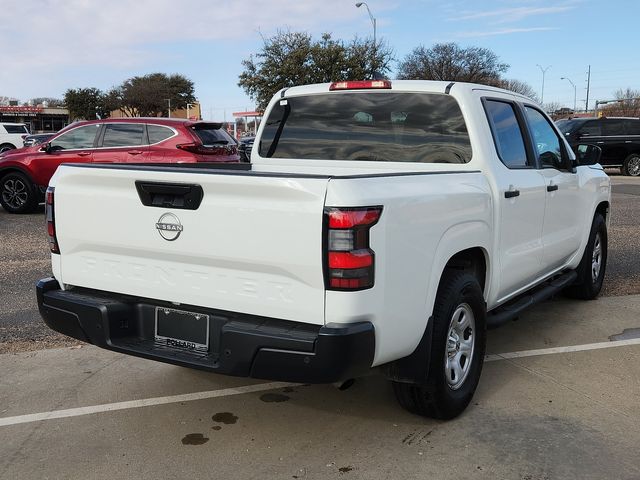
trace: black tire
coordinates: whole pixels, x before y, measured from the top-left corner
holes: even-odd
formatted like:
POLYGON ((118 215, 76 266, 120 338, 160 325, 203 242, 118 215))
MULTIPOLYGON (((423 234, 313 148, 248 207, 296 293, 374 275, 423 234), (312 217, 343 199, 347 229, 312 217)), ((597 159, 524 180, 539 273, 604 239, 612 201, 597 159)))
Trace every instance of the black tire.
POLYGON ((629 176, 633 176, 635 177, 640 176, 640 154, 630 154, 625 160, 622 169, 623 174, 629 176))
POLYGON ((24 174, 17 172, 13 172, 5 175, 0 179, 0 205, 9 213, 21 214, 25 213, 29 213, 35 210, 38 204, 37 198, 36 189, 32 182, 24 174))
POLYGON ((565 289, 565 294, 572 298, 587 300, 595 299, 600 293, 603 283, 606 268, 608 248, 608 240, 606 223, 604 218, 600 213, 596 213, 593 220, 587 245, 580 263, 576 270, 578 274, 578 278, 575 284, 565 289), (594 255, 594 250, 600 252, 599 264, 597 274, 594 273, 595 261, 598 254, 594 255))
POLYGON ((402 407, 415 414, 444 420, 453 418, 461 414, 470 402, 480 379, 486 347, 486 310, 482 291, 475 276, 466 272, 452 270, 445 272, 439 286, 433 313, 433 332, 428 375, 426 381, 420 384, 393 382, 393 388, 397 399, 402 407), (470 332, 466 329, 463 336, 468 334, 473 346, 471 353, 463 363, 462 359, 463 354, 460 348, 461 342, 457 342, 457 348, 450 341, 450 328, 457 324, 454 316, 461 308, 472 313, 473 318, 468 322, 476 327, 470 332), (447 372, 447 360, 456 362, 456 357, 460 358, 457 364, 463 371, 458 385, 451 385, 453 369, 447 372), (471 361, 464 374, 464 367, 470 357, 471 361))
POLYGON ((0 145, 0 153, 10 150, 17 149, 15 148, 17 147, 12 144, 6 143, 0 145))

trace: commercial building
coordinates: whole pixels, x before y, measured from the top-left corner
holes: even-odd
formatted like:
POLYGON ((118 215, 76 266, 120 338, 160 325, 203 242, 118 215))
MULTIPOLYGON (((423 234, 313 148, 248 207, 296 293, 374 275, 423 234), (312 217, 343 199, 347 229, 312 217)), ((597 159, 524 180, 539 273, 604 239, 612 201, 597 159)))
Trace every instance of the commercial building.
POLYGON ((0 122, 4 122, 23 123, 27 124, 31 133, 43 133, 56 132, 69 124, 69 113, 67 109, 59 107, 31 106, 9 105, 11 106, 0 106, 0 122))

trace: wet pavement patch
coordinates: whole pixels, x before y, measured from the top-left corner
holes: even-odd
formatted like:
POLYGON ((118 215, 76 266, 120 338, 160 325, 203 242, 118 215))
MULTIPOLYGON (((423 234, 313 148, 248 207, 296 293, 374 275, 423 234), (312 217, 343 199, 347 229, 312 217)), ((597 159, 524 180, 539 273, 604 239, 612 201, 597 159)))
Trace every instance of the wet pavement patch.
POLYGON ((291 393, 295 392, 294 388, 292 387, 286 387, 282 389, 283 393, 291 393))
POLYGON ((230 412, 220 412, 212 416, 212 420, 219 423, 228 424, 235 424, 239 417, 230 412))
POLYGON ((609 337, 610 341, 615 341, 635 339, 640 338, 640 328, 632 328, 626 329, 620 334, 612 335, 609 337))
POLYGON ((338 469, 341 474, 347 473, 353 470, 353 468, 352 466, 349 466, 345 467, 341 467, 338 469))
POLYGON ((183 438, 182 439, 182 444, 185 445, 201 445, 208 442, 209 438, 203 436, 203 434, 197 433, 191 433, 193 434, 188 434, 183 438))
POLYGON ((275 393, 267 393, 260 396, 260 400, 264 402, 271 403, 279 403, 287 401, 291 398, 290 397, 286 395, 275 393))
POLYGON ((222 427, 217 425, 213 426, 210 428, 215 431, 217 431, 221 430, 222 427))

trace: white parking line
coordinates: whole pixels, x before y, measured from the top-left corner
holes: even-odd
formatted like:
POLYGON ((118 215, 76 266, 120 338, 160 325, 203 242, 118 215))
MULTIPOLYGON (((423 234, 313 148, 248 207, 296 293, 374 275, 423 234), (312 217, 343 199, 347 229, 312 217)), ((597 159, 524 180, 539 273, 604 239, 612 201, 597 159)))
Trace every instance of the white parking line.
MULTIPOLYGON (((264 391, 299 385, 294 383, 278 382, 267 383, 216 390, 128 401, 67 409, 31 414, 0 418, 0 427, 63 418, 74 417, 98 413, 160 405, 223 397, 264 391)), ((487 355, 484 361, 489 362, 509 359, 601 349, 620 347, 640 344, 640 338, 633 339, 551 348, 494 354, 487 355)))
POLYGON ((97 413, 144 407, 191 401, 257 392, 299 385, 295 384, 282 382, 273 382, 225 389, 169 396, 128 401, 60 410, 31 414, 0 418, 0 426, 5 426, 42 421, 46 420, 82 416, 97 413))
POLYGON ((560 347, 556 347, 541 349, 486 355, 485 362, 536 356, 562 353, 566 353, 593 350, 620 347, 640 344, 640 338, 635 338, 633 339, 621 340, 595 343, 560 347))

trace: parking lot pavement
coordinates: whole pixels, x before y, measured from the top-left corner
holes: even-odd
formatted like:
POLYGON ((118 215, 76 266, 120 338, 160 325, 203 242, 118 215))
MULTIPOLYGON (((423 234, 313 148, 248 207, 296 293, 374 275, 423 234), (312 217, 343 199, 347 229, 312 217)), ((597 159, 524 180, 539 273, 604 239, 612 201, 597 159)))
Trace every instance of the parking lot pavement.
POLYGON ((410 415, 397 406, 387 381, 375 375, 359 380, 345 392, 328 385, 289 385, 221 376, 120 355, 89 346, 0 355, 0 478, 188 478, 369 478, 587 479, 640 479, 640 462, 637 457, 640 429, 636 414, 640 408, 640 296, 606 297, 592 302, 557 300, 538 306, 518 320, 489 333, 488 359, 473 403, 461 417, 451 422, 439 422, 410 415), (575 351, 567 352, 565 346, 576 346, 575 351))

